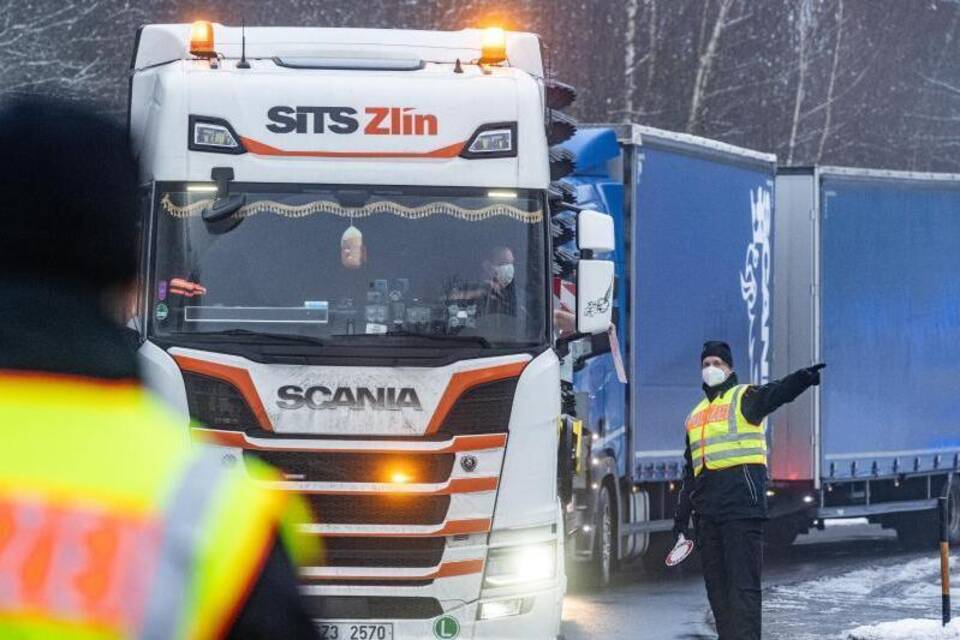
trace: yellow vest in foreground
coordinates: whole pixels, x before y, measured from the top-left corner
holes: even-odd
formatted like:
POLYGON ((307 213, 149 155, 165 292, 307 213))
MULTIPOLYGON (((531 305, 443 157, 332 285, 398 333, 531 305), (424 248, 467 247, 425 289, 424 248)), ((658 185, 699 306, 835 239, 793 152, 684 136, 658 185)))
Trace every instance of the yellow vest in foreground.
MULTIPOLYGON (((278 531, 298 564, 307 550, 293 539, 293 521, 307 521, 306 509, 298 499, 259 487, 238 471, 228 469, 212 453, 192 448, 185 429, 134 384, 0 371, 0 638, 94 640, 137 638, 148 640, 215 638, 224 634, 243 602, 278 531)), ((265 468, 253 471, 271 480, 274 472, 265 468)))
POLYGON ((694 408, 686 422, 686 430, 695 476, 699 475, 704 469, 717 470, 745 464, 767 464, 765 425, 752 425, 743 417, 741 404, 743 393, 750 385, 737 385, 710 401, 705 398, 694 408))

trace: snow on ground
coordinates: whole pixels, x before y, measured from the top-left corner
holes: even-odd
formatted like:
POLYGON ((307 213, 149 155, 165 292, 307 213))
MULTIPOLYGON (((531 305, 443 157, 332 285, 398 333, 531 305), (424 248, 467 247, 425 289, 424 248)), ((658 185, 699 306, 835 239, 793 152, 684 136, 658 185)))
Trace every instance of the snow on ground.
MULTIPOLYGON (((869 598, 871 605, 875 606, 889 600, 889 604, 899 607, 908 607, 912 605, 928 606, 931 599, 939 600, 940 591, 939 580, 939 558, 932 557, 913 560, 905 563, 861 569, 834 576, 774 588, 774 603, 778 600, 777 596, 787 596, 786 601, 818 601, 823 602, 869 598)), ((950 564, 955 567, 960 560, 960 556, 953 556, 950 564)), ((950 591, 960 596, 957 585, 950 591)))
POLYGON ((846 637, 850 640, 960 640, 960 619, 955 619, 944 628, 939 620, 919 619, 905 619, 868 626, 862 626, 846 632, 846 637))
MULTIPOLYGON (((773 586, 765 594, 764 607, 766 618, 777 625, 779 635, 793 639, 832 638, 866 640, 960 640, 960 626, 951 627, 950 635, 917 635, 918 626, 930 625, 923 618, 940 617, 939 558, 932 556, 896 561, 880 560, 876 565, 834 574, 827 573, 822 577, 773 586), (815 611, 820 629, 833 632, 808 635, 807 623, 798 618, 798 613, 807 616, 815 611), (858 635, 843 630, 855 628, 858 635), (896 635, 902 627, 908 629, 901 635, 896 635), (908 625, 904 620, 913 620, 914 626, 908 625)), ((960 587, 955 586, 952 590, 955 601, 960 600, 960 587)), ((956 568, 960 559, 955 554, 950 564, 956 568)))

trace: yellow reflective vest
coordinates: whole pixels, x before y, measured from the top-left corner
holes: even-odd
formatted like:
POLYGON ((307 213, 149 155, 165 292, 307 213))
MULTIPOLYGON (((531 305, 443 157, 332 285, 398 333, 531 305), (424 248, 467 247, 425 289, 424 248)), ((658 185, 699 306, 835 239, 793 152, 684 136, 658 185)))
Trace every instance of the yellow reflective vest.
MULTIPOLYGON (((257 576, 278 532, 295 562, 303 562, 308 551, 293 535, 294 522, 308 519, 300 499, 263 488, 238 470, 226 467, 213 452, 191 446, 185 429, 136 384, 16 372, 0 373, 0 638, 93 640, 127 638, 151 640, 216 638, 225 635, 257 576)), ((263 468, 253 472, 274 480, 273 471, 263 468)))
POLYGON ((686 431, 695 477, 705 469, 717 470, 745 464, 767 465, 765 423, 755 426, 746 420, 742 413, 742 395, 749 385, 736 385, 710 401, 705 398, 693 409, 686 422, 686 431))

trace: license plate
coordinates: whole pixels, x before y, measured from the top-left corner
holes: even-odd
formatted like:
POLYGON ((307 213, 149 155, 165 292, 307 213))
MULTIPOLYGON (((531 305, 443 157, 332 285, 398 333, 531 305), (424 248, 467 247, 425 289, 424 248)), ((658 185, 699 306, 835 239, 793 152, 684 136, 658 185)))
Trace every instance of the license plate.
POLYGON ((394 640, 393 623, 373 622, 327 621, 317 621, 320 640, 394 640))

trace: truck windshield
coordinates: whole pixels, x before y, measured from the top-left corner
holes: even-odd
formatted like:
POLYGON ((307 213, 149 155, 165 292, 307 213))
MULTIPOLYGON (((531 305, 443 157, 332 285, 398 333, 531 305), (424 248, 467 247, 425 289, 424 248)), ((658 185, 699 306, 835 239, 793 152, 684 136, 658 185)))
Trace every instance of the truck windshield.
POLYGON ((229 196, 219 199, 211 186, 157 183, 154 207, 152 276, 149 306, 152 336, 169 339, 225 335, 247 340, 265 337, 323 344, 348 342, 364 335, 363 341, 424 340, 431 346, 462 343, 500 348, 537 345, 545 342, 547 285, 543 194, 519 190, 301 186, 230 183, 229 196), (225 218, 213 219, 226 210, 232 212, 225 218))

